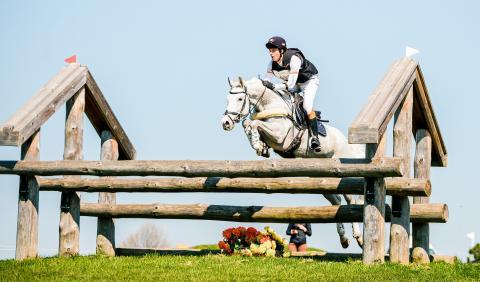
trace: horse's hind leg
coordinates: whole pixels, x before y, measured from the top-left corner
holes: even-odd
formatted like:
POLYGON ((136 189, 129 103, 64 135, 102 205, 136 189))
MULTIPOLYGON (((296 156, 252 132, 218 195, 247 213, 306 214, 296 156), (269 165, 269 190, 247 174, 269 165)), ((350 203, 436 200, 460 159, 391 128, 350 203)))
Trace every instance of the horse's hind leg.
MULTIPOLYGON (((349 244, 350 243, 348 238, 345 234, 345 229, 343 223, 338 223, 336 224, 337 228, 337 232, 340 238, 340 241, 343 248, 348 248, 349 244)), ((339 195, 333 194, 327 194, 323 196, 333 205, 341 205, 341 198, 339 195)))
MULTIPOLYGON (((363 249, 363 238, 362 233, 360 229, 360 224, 356 222, 352 222, 352 228, 353 236, 356 240, 361 249, 362 247, 363 249)), ((357 202, 352 196, 352 195, 345 194, 343 195, 348 205, 352 205, 357 203, 357 202)))

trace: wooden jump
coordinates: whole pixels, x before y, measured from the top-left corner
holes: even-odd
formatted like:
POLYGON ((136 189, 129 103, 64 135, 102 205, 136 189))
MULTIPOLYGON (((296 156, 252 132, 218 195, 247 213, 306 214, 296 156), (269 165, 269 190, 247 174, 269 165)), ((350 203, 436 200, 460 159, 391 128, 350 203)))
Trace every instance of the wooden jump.
MULTIPOLYGON (((128 254, 130 249, 116 248, 114 218, 158 218, 216 220, 240 222, 309 222, 313 223, 362 222, 364 243, 361 257, 364 264, 382 263, 387 259, 395 263, 408 264, 413 255, 415 261, 428 262, 437 260, 428 251, 430 223, 442 223, 448 221, 448 208, 446 204, 429 204, 431 191, 430 166, 447 166, 447 153, 421 70, 417 62, 407 57, 393 63, 349 128, 349 143, 367 144, 365 159, 277 159, 257 161, 199 160, 135 160, 136 151, 87 67, 79 64, 68 64, 44 86, 21 108, 0 127, 0 145, 21 146, 20 161, 0 161, 0 174, 15 174, 20 176, 16 255, 17 260, 38 257, 38 200, 40 191, 61 191, 59 235, 59 256, 74 256, 80 253, 80 215, 97 217, 97 254, 112 256, 128 254), (148 205, 116 205, 115 192, 216 192, 254 193, 345 194, 363 194, 365 205, 312 207, 290 207, 152 204, 148 205), (64 161, 40 161, 39 145, 41 126, 65 103, 66 107, 64 161), (85 114, 101 138, 101 161, 83 161, 83 126, 85 114), (81 203, 77 192, 100 192, 98 203, 81 203), (393 117, 393 156, 386 156, 387 127, 393 117), (385 252, 385 222, 390 222, 390 255, 385 252), (162 178, 132 179, 117 178, 114 176, 162 176, 162 178), (408 239, 412 234, 414 251, 409 250, 408 239), (392 206, 386 205, 386 195, 392 195, 392 206), (414 159, 410 153, 414 139, 416 143, 414 159), (100 176, 100 178, 82 178, 81 175, 100 176), (62 178, 44 178, 53 174, 62 178), (413 196, 413 204, 410 204, 409 196, 413 196)), ((359 254, 347 254, 335 257, 358 257, 359 254)), ((203 252, 189 250, 193 256, 203 252)), ((136 250, 132 254, 141 254, 144 250, 136 250)), ((452 257, 443 256, 445 260, 453 261, 452 257)), ((178 250, 163 250, 172 254, 178 250)))

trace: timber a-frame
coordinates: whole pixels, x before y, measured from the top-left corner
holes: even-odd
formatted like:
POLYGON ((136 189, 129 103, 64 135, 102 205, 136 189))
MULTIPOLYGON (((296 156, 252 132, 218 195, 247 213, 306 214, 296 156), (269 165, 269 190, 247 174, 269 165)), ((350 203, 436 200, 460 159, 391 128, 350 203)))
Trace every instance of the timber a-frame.
MULTIPOLYGON (((87 67, 76 63, 71 63, 64 67, 0 127, 0 145, 9 146, 21 146, 21 160, 39 160, 40 141, 40 128, 56 111, 66 104, 66 111, 64 160, 81 160, 83 156, 83 117, 85 113, 101 139, 101 160, 133 160, 136 156, 136 151, 87 67)), ((16 259, 23 259, 38 256, 38 220, 39 186, 37 178, 30 176, 21 176, 20 181, 16 249, 16 259)), ((61 193, 59 237, 59 255, 64 256, 78 255, 79 251, 80 213, 80 199, 77 193, 65 191, 61 193)), ((111 254, 114 250, 114 227, 112 218, 98 218, 97 245, 99 253, 111 254)), ((115 193, 99 193, 99 204, 115 204, 115 193)), ((64 179, 75 178, 67 175, 64 179)))
POLYGON ((425 129, 429 131, 432 139, 432 166, 439 166, 443 167, 447 166, 447 151, 441 134, 440 129, 431 104, 428 92, 421 69, 417 62, 408 57, 405 57, 396 61, 392 64, 382 80, 369 98, 365 105, 349 128, 349 143, 356 144, 378 144, 391 119, 407 95, 409 90, 413 88, 413 106, 412 129, 413 135, 419 129, 425 129))

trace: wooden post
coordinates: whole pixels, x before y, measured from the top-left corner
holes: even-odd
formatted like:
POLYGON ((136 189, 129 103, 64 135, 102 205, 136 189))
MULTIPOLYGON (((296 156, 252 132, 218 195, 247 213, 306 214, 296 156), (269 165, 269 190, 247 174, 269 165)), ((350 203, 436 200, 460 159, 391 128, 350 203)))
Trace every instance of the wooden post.
MULTIPOLYGON (((59 235, 59 256, 71 256, 78 255, 79 251, 80 223, 80 198, 78 192, 62 192, 61 197, 59 235)), ((67 102, 66 107, 65 141, 64 154, 64 160, 79 160, 83 159, 83 119, 85 104, 85 88, 82 88, 67 102)), ((80 177, 78 176, 67 176, 70 177, 80 177)))
MULTIPOLYGON (((364 242, 363 249, 363 264, 384 263, 384 243, 385 237, 384 233, 385 213, 385 200, 386 194, 384 177, 378 178, 366 178, 366 184, 364 196, 364 213, 363 222, 364 226, 363 231, 364 242)), ((367 144, 366 151, 366 158, 371 160, 382 157, 385 153, 386 143, 386 135, 384 134, 378 144, 367 144)))
MULTIPOLYGON (((410 205, 408 197, 404 196, 392 196, 392 211, 390 235, 390 262, 405 264, 409 264, 409 246, 410 224, 410 205)), ((410 162, 411 158, 410 154, 412 135, 412 120, 413 98, 413 88, 411 88, 406 97, 402 105, 395 114, 393 134, 393 157, 400 157, 404 159, 404 178, 410 177, 410 162)))
MULTIPOLYGON (((16 248, 15 258, 18 260, 37 257, 38 253, 38 212, 39 190, 35 177, 29 176, 20 176, 19 194, 17 227, 16 248)), ((39 160, 40 138, 40 130, 37 130, 21 147, 21 160, 39 160)))
MULTIPOLYGON (((96 250, 97 254, 111 256, 115 256, 115 227, 113 219, 108 217, 99 217, 97 224, 97 231, 96 250)), ((118 160, 119 155, 118 144, 110 131, 103 131, 101 134, 101 160, 118 160)), ((116 193, 111 193, 101 192, 99 194, 98 203, 101 204, 116 205, 116 193)), ((108 179, 112 177, 104 177, 108 179)))
MULTIPOLYGON (((416 149, 414 167, 414 177, 417 178, 429 179, 430 177, 431 156, 432 148, 432 142, 430 134, 428 130, 424 129, 418 129, 416 133, 416 149)), ((416 223, 412 225, 412 237, 413 248, 420 247, 428 254, 429 246, 429 223, 416 223)), ((429 197, 413 197, 413 204, 422 203, 429 203, 429 197)))

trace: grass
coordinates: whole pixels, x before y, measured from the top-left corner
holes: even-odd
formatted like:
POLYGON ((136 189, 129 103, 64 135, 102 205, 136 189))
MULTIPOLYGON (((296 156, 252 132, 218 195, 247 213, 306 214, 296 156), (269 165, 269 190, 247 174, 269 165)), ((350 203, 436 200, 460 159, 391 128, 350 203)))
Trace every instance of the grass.
POLYGON ((480 264, 466 264, 458 263, 451 265, 440 263, 436 263, 426 266, 415 265, 405 266, 390 264, 366 266, 357 261, 350 261, 345 263, 335 262, 324 262, 312 259, 298 258, 270 258, 215 255, 197 256, 163 256, 150 255, 141 257, 117 257, 113 258, 90 256, 67 258, 48 258, 28 260, 20 262, 12 260, 0 261, 0 281, 33 280, 53 280, 57 281, 80 280, 86 281, 97 280, 167 280, 171 279, 177 281, 191 280, 198 281, 252 280, 269 281, 286 280, 303 281, 314 280, 341 281, 362 281, 369 280, 374 281, 395 280, 437 281, 454 280, 473 281, 480 280, 480 264))

